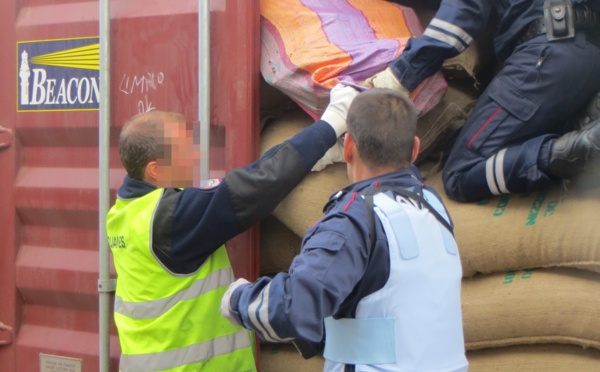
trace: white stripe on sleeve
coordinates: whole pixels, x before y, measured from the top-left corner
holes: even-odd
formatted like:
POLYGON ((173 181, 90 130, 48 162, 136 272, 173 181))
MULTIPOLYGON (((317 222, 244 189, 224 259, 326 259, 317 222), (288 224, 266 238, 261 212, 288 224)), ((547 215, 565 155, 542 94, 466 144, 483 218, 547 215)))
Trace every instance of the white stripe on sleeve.
POLYGON ((446 21, 441 20, 435 17, 430 23, 431 26, 434 26, 440 29, 448 32, 456 36, 463 41, 464 44, 469 45, 473 42, 473 38, 465 31, 461 28, 446 21))
POLYGON ((486 160, 486 179, 490 190, 493 195, 500 195, 500 191, 498 189, 496 185, 494 174, 494 163, 496 155, 495 155, 486 160))
POLYGON ((430 28, 426 28, 424 35, 425 35, 445 43, 455 48, 459 53, 465 50, 465 46, 455 37, 446 34, 437 30, 430 28))
POLYGON ((285 342, 293 339, 285 339, 279 338, 270 325, 268 318, 268 312, 269 308, 268 305, 269 293, 271 282, 261 291, 261 294, 249 305, 248 310, 249 319, 254 327, 263 337, 267 342, 285 342))
POLYGON ((506 194, 510 193, 506 186, 504 174, 503 169, 504 157, 507 150, 506 148, 498 153, 496 157, 494 164, 495 172, 495 178, 498 184, 499 188, 502 193, 506 194))

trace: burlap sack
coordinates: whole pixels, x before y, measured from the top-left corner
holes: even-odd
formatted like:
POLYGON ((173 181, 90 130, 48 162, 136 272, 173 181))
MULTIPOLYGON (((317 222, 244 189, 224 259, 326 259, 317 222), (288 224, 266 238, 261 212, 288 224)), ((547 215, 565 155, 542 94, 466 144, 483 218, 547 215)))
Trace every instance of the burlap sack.
POLYGON ((267 218, 261 223, 260 244, 260 275, 271 275, 280 272, 287 272, 294 257, 300 252, 301 238, 289 229, 275 218, 271 216, 267 218))
POLYGON ((322 372, 324 363, 322 356, 317 356, 307 360, 303 359, 295 347, 291 344, 277 344, 261 343, 260 348, 259 364, 261 372, 322 372))
MULTIPOLYGON (((470 372, 519 372, 523 371, 542 372, 549 372, 596 371, 600 369, 600 352, 592 348, 586 349, 574 345, 546 344, 544 345, 527 345, 477 350, 467 352, 470 372)), ((324 359, 320 356, 305 360, 301 357, 293 345, 285 344, 261 344, 260 361, 260 371, 265 372, 321 372, 324 364, 324 359)))
MULTIPOLYGON (((274 212, 274 215, 299 236, 303 236, 307 229, 322 216, 322 209, 331 194, 348 185, 345 163, 338 163, 310 175, 284 200, 274 212)), ((418 120, 417 133, 421 140, 421 153, 424 157, 431 148, 437 144, 439 139, 444 137, 448 130, 459 128, 463 124, 468 112, 474 103, 476 98, 473 91, 463 86, 455 85, 449 87, 441 103, 429 113, 418 120)), ((261 133, 261 153, 291 137, 313 122, 309 115, 298 108, 280 111, 278 116, 266 123, 261 133)))
POLYGON ((467 358, 469 362, 469 372, 518 372, 523 371, 542 372, 549 372, 600 371, 600 352, 592 348, 584 349, 579 346, 552 344, 544 345, 529 345, 487 349, 467 352, 467 358))
MULTIPOLYGON (((512 269, 561 266, 581 268, 600 272, 600 215, 600 190, 593 190, 584 194, 564 193, 557 187, 525 195, 506 195, 493 198, 483 203, 460 203, 450 200, 445 196, 440 174, 426 178, 426 182, 436 188, 444 199, 455 224, 455 234, 461 254, 464 276, 471 276, 477 272, 488 273, 512 269)), ((274 211, 273 215, 300 238, 322 215, 322 208, 331 195, 348 184, 345 164, 337 163, 319 172, 314 172, 306 177, 274 211)), ((288 113, 267 125, 261 135, 261 151, 265 152, 269 148, 291 137, 313 121, 299 109, 288 113)))
POLYGON ((291 230, 299 236, 303 237, 307 230, 322 217, 322 210, 331 195, 348 184, 345 164, 339 163, 335 163, 318 172, 313 172, 306 177, 277 207, 272 214, 291 230))
POLYGON ((600 274, 584 270, 555 268, 480 275, 463 279, 462 294, 463 320, 466 349, 470 350, 502 346, 547 343, 556 343, 573 344, 600 349, 600 274))
POLYGON ((461 256, 463 267, 463 275, 470 276, 477 272, 488 273, 511 269, 560 266, 581 268, 600 272, 600 200, 600 189, 590 191, 586 193, 565 193, 558 187, 538 191, 528 195, 504 195, 479 203, 459 203, 448 199, 444 193, 440 173, 429 178, 425 181, 436 188, 442 196, 455 224, 455 233, 461 256))
POLYGON ((451 83, 448 87, 442 101, 428 113, 418 119, 417 126, 417 135, 420 139, 420 149, 417 163, 419 163, 424 159, 443 141, 449 137, 452 132, 463 126, 469 114, 476 102, 479 93, 473 86, 462 81, 457 81, 451 83))
MULTIPOLYGON (((274 211, 273 215, 298 236, 302 237, 311 225, 315 223, 322 215, 322 209, 331 195, 348 184, 345 163, 335 163, 318 172, 312 172, 282 201, 274 211)), ((313 122, 309 116, 300 110, 288 113, 268 123, 261 133, 261 153, 265 152, 272 147, 288 139, 313 122)))

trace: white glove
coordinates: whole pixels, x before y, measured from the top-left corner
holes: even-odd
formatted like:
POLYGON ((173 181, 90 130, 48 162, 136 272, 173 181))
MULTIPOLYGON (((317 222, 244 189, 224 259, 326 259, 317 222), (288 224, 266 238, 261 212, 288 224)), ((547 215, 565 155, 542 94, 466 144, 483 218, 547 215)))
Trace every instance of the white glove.
POLYGON ((393 73, 389 67, 384 70, 385 71, 380 72, 365 80, 365 85, 369 85, 375 88, 387 88, 395 90, 399 92, 404 95, 409 96, 409 92, 400 82, 393 73))
POLYGON ((338 140, 335 145, 328 150, 324 156, 321 159, 320 158, 310 171, 319 171, 327 166, 332 164, 335 162, 344 162, 343 155, 343 146, 338 140))
POLYGON ((245 279, 241 278, 229 285, 229 287, 222 298, 220 308, 221 315, 226 319, 233 324, 237 326, 241 326, 231 312, 230 301, 232 295, 236 288, 242 285, 251 283, 245 279))
POLYGON ((346 130, 346 120, 348 109, 353 100, 359 92, 355 89, 339 82, 330 92, 330 102, 325 111, 320 118, 332 126, 336 134, 336 138, 342 135, 346 130))

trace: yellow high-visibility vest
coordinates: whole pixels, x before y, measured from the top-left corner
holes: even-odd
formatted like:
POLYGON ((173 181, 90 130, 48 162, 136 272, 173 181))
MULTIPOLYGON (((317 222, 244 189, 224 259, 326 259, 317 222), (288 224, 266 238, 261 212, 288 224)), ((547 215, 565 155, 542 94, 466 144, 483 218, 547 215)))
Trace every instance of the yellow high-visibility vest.
POLYGON ((154 214, 165 189, 157 189, 142 197, 131 199, 118 199, 107 215, 107 234, 117 273, 114 319, 118 330, 122 353, 120 363, 120 372, 167 371, 181 372, 194 371, 256 371, 251 334, 243 328, 234 326, 220 315, 220 300, 234 277, 224 244, 195 272, 190 274, 176 274, 171 272, 158 261, 152 249, 152 230, 154 214))

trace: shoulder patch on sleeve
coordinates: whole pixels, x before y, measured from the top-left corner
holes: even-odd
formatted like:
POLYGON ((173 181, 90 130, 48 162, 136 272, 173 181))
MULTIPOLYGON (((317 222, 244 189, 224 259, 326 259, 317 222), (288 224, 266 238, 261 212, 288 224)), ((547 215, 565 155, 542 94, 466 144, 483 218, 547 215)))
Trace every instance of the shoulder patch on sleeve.
POLYGON ((221 178, 216 178, 218 179, 211 179, 207 181, 201 182, 201 184, 199 188, 202 190, 210 190, 215 188, 221 184, 222 180, 221 178))
POLYGON ((305 241, 302 249, 306 250, 317 249, 323 249, 330 252, 335 252, 339 251, 346 241, 346 237, 338 232, 334 231, 321 231, 305 241))
POLYGON ((344 196, 347 192, 346 190, 340 190, 330 196, 330 198, 323 208, 323 212, 326 213, 330 210, 337 201, 344 196))
POLYGON ((332 267, 337 270, 346 270, 339 265, 332 266, 342 248, 346 243, 346 238, 343 234, 333 231, 320 231, 303 242, 300 254, 293 261, 289 271, 290 275, 301 273, 300 275, 306 275, 318 281, 322 281, 332 267))

